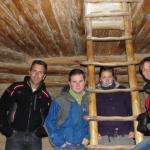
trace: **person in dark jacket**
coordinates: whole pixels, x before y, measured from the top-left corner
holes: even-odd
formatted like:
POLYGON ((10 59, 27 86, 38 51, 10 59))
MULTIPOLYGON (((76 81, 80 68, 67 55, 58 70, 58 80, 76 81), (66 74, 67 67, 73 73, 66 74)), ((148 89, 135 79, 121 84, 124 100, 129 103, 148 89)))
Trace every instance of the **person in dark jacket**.
POLYGON ((22 82, 16 82, 9 86, 5 91, 1 97, 0 102, 0 130, 2 134, 6 136, 6 141, 5 150, 40 150, 42 149, 42 145, 41 138, 47 136, 45 129, 44 130, 43 125, 51 103, 51 98, 45 87, 44 80, 46 76, 47 70, 47 64, 44 62, 40 60, 34 60, 30 68, 29 75, 30 76, 26 76, 22 82))
MULTIPOLYGON (((149 109, 150 105, 150 57, 147 57, 145 58, 140 62, 139 67, 139 71, 142 76, 143 77, 145 81, 144 90, 148 95, 148 98, 146 98, 145 103, 145 108, 148 109, 149 109)), ((150 136, 147 136, 141 143, 137 144, 137 146, 133 149, 136 150, 150 150, 150 136)), ((148 126, 149 131, 150 130, 150 126, 148 126)))
MULTIPOLYGON (((130 145, 134 144, 133 137, 134 137, 133 128, 133 123, 128 121, 127 122, 115 121, 104 121, 98 123, 99 139, 99 143, 103 145, 130 145)), ((132 115, 132 113, 131 98, 130 93, 122 92, 117 92, 115 93, 97 93, 96 95, 97 115, 100 116, 128 116, 132 115)), ((126 88, 117 82, 116 82, 113 68, 109 67, 101 67, 100 69, 99 78, 99 82, 96 87, 99 89, 107 90, 114 89, 121 89, 126 88)))
POLYGON ((88 123, 87 121, 83 119, 83 116, 88 114, 88 96, 86 91, 85 90, 85 85, 86 81, 85 79, 85 75, 83 71, 79 69, 73 69, 69 74, 69 90, 68 88, 63 90, 61 96, 53 101, 47 117, 45 121, 45 125, 44 125, 48 134, 50 140, 53 145, 55 150, 84 150, 85 148, 84 146, 88 144, 89 140, 89 128, 88 123))

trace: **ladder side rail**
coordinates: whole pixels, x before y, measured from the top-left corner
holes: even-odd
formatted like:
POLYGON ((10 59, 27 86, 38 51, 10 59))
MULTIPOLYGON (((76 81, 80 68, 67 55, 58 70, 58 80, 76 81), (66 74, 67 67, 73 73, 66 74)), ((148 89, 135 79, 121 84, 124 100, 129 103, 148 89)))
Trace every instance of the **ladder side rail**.
MULTIPOLYGON (((132 100, 132 107, 133 115, 138 115, 141 111, 140 105, 140 101, 139 92, 137 91, 133 91, 131 92, 132 100)), ((136 69, 135 65, 130 65, 128 66, 128 70, 129 80, 130 88, 135 87, 137 87, 137 80, 136 73, 136 69)), ((127 61, 133 61, 135 60, 134 53, 133 43, 132 40, 125 40, 126 51, 127 57, 127 61)), ((125 36, 129 36, 132 35, 132 26, 131 15, 129 16, 124 16, 125 30, 125 36)), ((134 128, 135 138, 136 144, 142 141, 143 139, 143 135, 135 129, 137 129, 137 121, 134 121, 134 128)), ((129 11, 131 13, 129 9, 130 8, 128 4, 126 3, 122 3, 122 4, 124 11, 129 11)))
MULTIPOLYGON (((98 144, 98 128, 97 121, 91 121, 89 122, 90 130, 90 143, 91 145, 95 145, 98 144)), ((95 88, 96 81, 95 80, 95 66, 93 65, 88 65, 87 69, 88 77, 88 88, 95 88)), ((96 104, 96 94, 94 93, 90 93, 89 96, 89 115, 97 115, 96 104)), ((90 61, 94 61, 93 45, 93 41, 92 40, 88 40, 87 43, 87 60, 90 61)), ((91 23, 90 19, 86 19, 85 21, 86 34, 92 36, 92 30, 91 23)))

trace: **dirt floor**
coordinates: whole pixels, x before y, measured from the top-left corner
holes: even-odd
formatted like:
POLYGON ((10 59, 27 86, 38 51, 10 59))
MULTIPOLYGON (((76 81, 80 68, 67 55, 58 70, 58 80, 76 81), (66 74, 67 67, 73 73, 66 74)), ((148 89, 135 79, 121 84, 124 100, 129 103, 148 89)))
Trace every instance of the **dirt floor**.
MULTIPOLYGON (((43 138, 42 142, 43 146, 43 149, 41 150, 53 150, 50 144, 49 143, 48 138, 43 138)), ((4 149, 5 145, 5 137, 4 136, 0 134, 0 150, 6 150, 4 149)))

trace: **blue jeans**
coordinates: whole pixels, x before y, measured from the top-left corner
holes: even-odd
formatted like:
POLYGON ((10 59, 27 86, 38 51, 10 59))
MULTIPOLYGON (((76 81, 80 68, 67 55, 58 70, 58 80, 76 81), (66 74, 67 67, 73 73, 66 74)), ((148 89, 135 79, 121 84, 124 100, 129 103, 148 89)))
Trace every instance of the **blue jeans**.
POLYGON ((37 137, 34 133, 18 132, 16 131, 12 136, 7 138, 6 141, 6 143, 5 150, 42 150, 42 143, 41 138, 37 137))
POLYGON ((150 136, 148 137, 146 137, 143 141, 136 145, 134 149, 132 150, 150 150, 150 136))
POLYGON ((73 144, 75 145, 67 145, 66 147, 56 146, 55 145, 54 150, 85 150, 86 149, 84 145, 77 145, 73 144))

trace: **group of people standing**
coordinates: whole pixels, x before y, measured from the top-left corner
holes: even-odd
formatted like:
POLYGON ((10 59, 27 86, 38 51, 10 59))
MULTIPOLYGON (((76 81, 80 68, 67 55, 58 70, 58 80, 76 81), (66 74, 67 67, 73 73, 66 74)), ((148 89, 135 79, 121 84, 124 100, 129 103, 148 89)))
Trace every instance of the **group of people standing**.
MULTIPOLYGON (((90 139, 89 128, 89 124, 83 117, 88 114, 89 101, 88 96, 89 94, 86 89, 86 75, 81 69, 75 69, 71 70, 68 76, 68 88, 65 89, 58 98, 52 99, 48 92, 44 83, 44 79, 46 78, 47 68, 47 64, 40 60, 35 60, 31 65, 28 76, 26 76, 22 82, 16 82, 9 86, 2 95, 0 101, 0 132, 6 136, 6 143, 5 150, 42 150, 42 137, 48 136, 51 144, 52 144, 55 150, 84 150, 90 139)), ((109 122, 98 122, 99 139, 99 143, 103 145, 130 145, 134 144, 134 137, 133 122, 130 121, 126 122, 115 121, 109 122)), ((128 116, 132 115, 131 95, 127 92, 118 92, 116 93, 97 93, 96 97, 97 115, 102 116, 128 116)), ((99 74, 99 82, 96 86, 96 88, 105 90, 114 89, 120 89, 125 88, 116 81, 113 68, 109 67, 101 67, 99 74)), ((146 91, 149 91, 150 87, 150 56, 145 61, 143 60, 140 65, 140 71, 142 75, 147 83, 145 86, 146 91)), ((135 149, 136 150, 149 150, 147 149, 135 149)))

